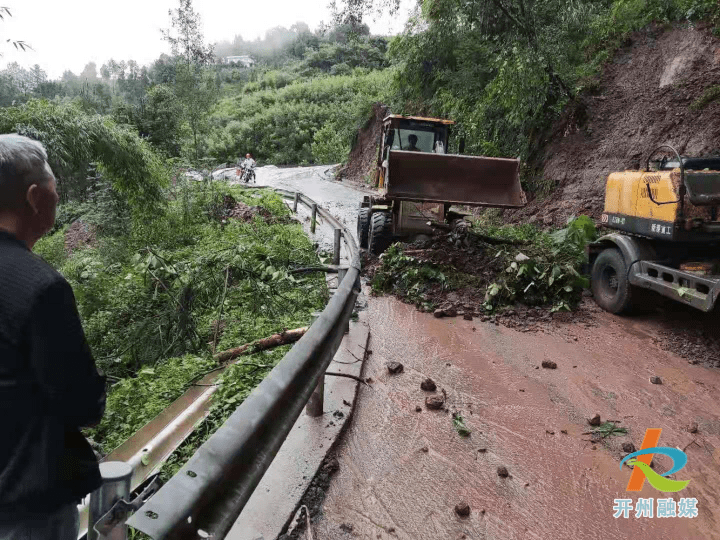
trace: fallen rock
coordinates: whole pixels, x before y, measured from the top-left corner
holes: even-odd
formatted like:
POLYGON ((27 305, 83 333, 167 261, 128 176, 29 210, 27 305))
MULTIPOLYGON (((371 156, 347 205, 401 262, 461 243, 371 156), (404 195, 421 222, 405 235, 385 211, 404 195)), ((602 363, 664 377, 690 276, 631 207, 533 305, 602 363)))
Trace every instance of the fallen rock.
POLYGON ((698 425, 695 421, 688 426, 688 432, 693 434, 698 432, 698 425))
POLYGON ((471 312, 466 312, 468 311, 464 312, 463 317, 464 320, 472 321, 473 319, 473 313, 471 312))
POLYGON ((558 367, 557 366, 556 362, 547 360, 543 360, 541 364, 543 368, 551 369, 555 369, 558 367))
POLYGON ((622 444, 622 448, 624 452, 628 453, 632 453, 636 451, 636 448, 632 442, 626 442, 622 444))
POLYGON ((652 384, 656 384, 661 385, 662 383, 662 381, 660 377, 656 376, 652 376, 650 379, 650 381, 652 384))
POLYGON ((444 310, 439 308, 437 309, 435 309, 433 313, 434 317, 438 318, 442 318, 444 315, 444 310))
POLYGON ((454 307, 450 307, 443 310, 443 312, 444 316, 449 317, 456 317, 457 315, 457 309, 454 307))
POLYGON ((429 452, 429 448, 426 446, 425 446, 420 449, 420 450, 425 453, 429 452))
POLYGON ((429 409, 438 410, 444 407, 445 400, 444 395, 436 395, 428 396, 425 401, 426 407, 429 409))
POLYGON ((422 410, 421 406, 416 406, 415 411, 417 412, 421 412, 422 410))
POLYGON ((431 392, 435 391, 437 387, 435 382, 430 378, 427 378, 421 382, 421 389, 425 391, 431 391, 431 392))
POLYGON ((462 501, 455 506, 455 511, 459 517, 466 517, 470 515, 470 507, 467 502, 463 501, 462 501))
POLYGON ((593 418, 589 419, 588 420, 588 424, 592 426, 599 426, 601 423, 601 416, 597 413, 593 418))
POLYGON ((481 453, 486 453, 487 451, 487 449, 485 448, 479 448, 477 451, 481 453))
POLYGON ((344 532, 348 533, 352 533, 352 532, 354 528, 352 524, 342 523, 339 528, 344 532))
POLYGON ((503 478, 507 478, 509 475, 509 473, 506 467, 505 466, 501 466, 497 468, 497 475, 503 478))
POLYGON ((398 374, 402 372, 404 368, 402 364, 398 362, 389 362, 386 364, 388 371, 392 374, 398 374))

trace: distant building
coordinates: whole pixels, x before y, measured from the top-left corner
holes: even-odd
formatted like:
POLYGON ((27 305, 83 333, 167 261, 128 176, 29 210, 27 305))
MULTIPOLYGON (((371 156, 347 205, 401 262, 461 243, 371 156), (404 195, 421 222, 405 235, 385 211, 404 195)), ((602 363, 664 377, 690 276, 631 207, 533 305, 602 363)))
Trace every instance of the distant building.
POLYGON ((229 56, 224 58, 224 64, 240 64, 246 68, 254 66, 256 61, 249 56, 245 55, 241 56, 229 56))

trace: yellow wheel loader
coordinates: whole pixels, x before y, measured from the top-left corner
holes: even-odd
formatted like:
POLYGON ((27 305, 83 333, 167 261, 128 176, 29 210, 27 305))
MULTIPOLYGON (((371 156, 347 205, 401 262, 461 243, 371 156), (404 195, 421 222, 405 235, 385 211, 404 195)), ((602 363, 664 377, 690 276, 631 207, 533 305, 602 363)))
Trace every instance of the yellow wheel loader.
POLYGON ((645 170, 611 173, 607 179, 604 211, 601 218, 602 225, 619 231, 602 237, 587 247, 591 273, 591 288, 597 305, 610 312, 623 313, 644 305, 654 292, 707 312, 713 309, 720 294, 720 223, 718 213, 720 205, 720 157, 694 158, 681 156, 673 147, 660 146, 647 159, 645 170), (659 160, 650 161, 661 152, 670 155, 659 160))
POLYGON ((449 131, 454 121, 441 119, 395 115, 384 118, 382 133, 379 143, 375 181, 379 191, 377 195, 365 197, 359 210, 357 228, 359 245, 374 254, 380 254, 397 238, 406 238, 418 234, 428 234, 433 231, 427 222, 441 222, 445 220, 451 205, 508 208, 523 207, 526 199, 519 182, 519 160, 448 154, 449 131))

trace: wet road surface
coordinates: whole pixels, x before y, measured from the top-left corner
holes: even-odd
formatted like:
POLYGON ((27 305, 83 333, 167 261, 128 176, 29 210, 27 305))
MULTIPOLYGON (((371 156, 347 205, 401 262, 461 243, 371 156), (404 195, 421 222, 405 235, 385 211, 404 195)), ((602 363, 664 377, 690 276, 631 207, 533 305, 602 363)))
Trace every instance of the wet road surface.
MULTIPOLYGON (((392 298, 372 298, 369 307, 372 352, 364 376, 373 378, 373 391, 363 387, 352 424, 338 450, 340 469, 332 481, 316 531, 316 538, 350 538, 344 531, 352 529, 352 538, 451 539, 718 538, 717 514, 720 491, 720 419, 720 372, 697 366, 657 348, 643 324, 598 313, 598 327, 568 324, 555 335, 524 333, 487 323, 457 319, 436 319, 392 298), (632 441, 639 449, 646 428, 663 428, 660 445, 686 449, 689 464, 673 478, 691 482, 680 494, 662 494, 646 483, 641 493, 625 492, 631 469, 618 467, 624 454, 620 444, 632 441), (696 519, 680 518, 613 518, 614 498, 698 498, 699 515, 696 519), (596 414, 619 422, 629 433, 591 443, 587 419, 596 414), (430 376, 447 395, 447 412, 427 410, 420 382, 430 376), (460 412, 472 434, 464 439, 454 430, 451 412, 460 412), (401 375, 389 375, 385 363, 398 360, 406 367, 401 375), (461 500, 470 504, 471 516, 461 519, 453 510, 461 500), (543 359, 557 362, 557 370, 539 368, 543 359), (497 470, 505 466, 511 477, 501 479, 497 470), (698 433, 690 434, 686 426, 697 421, 698 433), (662 386, 649 383, 653 374, 662 378, 662 386)), ((670 459, 656 455, 657 472, 664 472, 671 467, 670 459)))
MULTIPOLYGON (((290 191, 300 191, 326 209, 354 233, 356 229, 357 211, 364 195, 370 192, 364 192, 334 180, 333 174, 334 166, 323 166, 283 168, 270 165, 256 169, 256 183, 249 186, 269 186, 290 191)), ((328 227, 318 226, 316 235, 311 235, 314 241, 318 242, 321 250, 327 252, 332 251, 333 241, 332 231, 328 227)), ((310 214, 303 206, 299 204, 299 215, 309 232, 310 214)), ((227 169, 231 174, 235 169, 227 169)))
MULTIPOLYGON (((479 321, 434 318, 392 298, 370 297, 368 308, 360 317, 371 324, 370 356, 363 376, 372 378, 371 389, 363 388, 350 426, 338 448, 339 471, 332 480, 314 536, 321 539, 519 539, 650 538, 655 539, 720 538, 720 370, 693 364, 657 346, 657 317, 621 318, 595 310, 592 323, 574 322, 556 326, 548 333, 525 333, 479 321), (663 428, 659 445, 684 449, 689 464, 672 478, 691 481, 686 489, 676 494, 658 492, 646 482, 641 492, 625 492, 631 468, 618 466, 624 454, 622 443, 632 442, 639 449, 646 428, 663 428), (694 519, 677 517, 613 517, 613 499, 624 498, 637 502, 639 497, 657 499, 696 497, 700 515, 694 519), (617 420, 629 433, 592 441, 587 420, 597 413, 605 420, 617 420), (420 382, 430 376, 447 395, 446 410, 428 411, 420 382), (472 434, 462 438, 453 427, 453 412, 460 413, 472 434), (472 511, 465 519, 455 514, 454 506, 463 500, 472 511), (404 363, 404 373, 390 375, 385 364, 392 361, 404 363), (557 362, 557 369, 540 368, 543 359, 557 362), (500 478, 497 467, 507 467, 510 477, 500 478), (652 376, 660 376, 663 384, 650 384, 652 376), (692 422, 698 424, 697 434, 687 431, 692 422)), ((327 167, 284 169, 265 167, 258 171, 258 184, 300 190, 330 210, 354 232, 357 207, 364 193, 328 179, 327 167)), ((669 457, 655 455, 654 468, 661 473, 672 467, 669 457)))

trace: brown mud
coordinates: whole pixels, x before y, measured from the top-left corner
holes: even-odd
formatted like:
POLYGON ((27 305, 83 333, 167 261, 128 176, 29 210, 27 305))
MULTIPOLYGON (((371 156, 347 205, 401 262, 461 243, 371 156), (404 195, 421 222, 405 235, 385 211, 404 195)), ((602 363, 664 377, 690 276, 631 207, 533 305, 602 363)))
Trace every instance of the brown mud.
MULTIPOLYGON (((598 312, 599 325, 590 329, 571 323, 553 333, 528 334, 492 324, 457 319, 437 319, 389 297, 370 300, 371 349, 365 373, 373 379, 372 389, 363 388, 352 424, 336 453, 340 468, 330 484, 320 520, 315 526, 315 538, 407 539, 514 538, 558 539, 693 538, 720 538, 718 525, 720 490, 720 422, 716 404, 720 398, 720 373, 661 350, 653 341, 654 322, 622 319, 598 312), (659 493, 646 483, 640 493, 625 492, 631 469, 619 465, 631 444, 640 449, 646 428, 662 428, 661 445, 685 449, 689 464, 674 477, 691 482, 681 493, 659 493), (613 518, 614 498, 695 498, 700 512, 697 518, 613 518), (588 420, 599 414, 603 422, 613 420, 628 432, 606 437, 591 435, 588 420), (423 405, 428 394, 419 387, 428 376, 438 385, 435 394, 446 396, 444 410, 429 410, 423 405), (453 425, 453 413, 461 415, 471 435, 463 437, 453 425), (401 361, 406 368, 399 376, 387 373, 386 362, 401 361), (457 515, 456 506, 469 505, 469 517, 457 515), (542 361, 554 361, 557 369, 541 369, 542 361), (662 384, 651 384, 653 376, 661 377, 662 384)), ((662 473, 671 464, 658 455, 654 467, 662 473)))
POLYGON ((65 251, 69 256, 74 251, 86 247, 92 247, 96 245, 97 241, 97 228, 93 225, 79 220, 73 222, 65 233, 64 242, 65 251))

